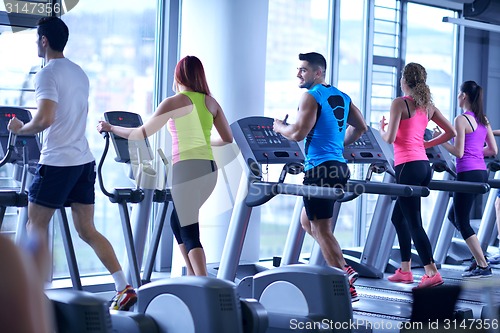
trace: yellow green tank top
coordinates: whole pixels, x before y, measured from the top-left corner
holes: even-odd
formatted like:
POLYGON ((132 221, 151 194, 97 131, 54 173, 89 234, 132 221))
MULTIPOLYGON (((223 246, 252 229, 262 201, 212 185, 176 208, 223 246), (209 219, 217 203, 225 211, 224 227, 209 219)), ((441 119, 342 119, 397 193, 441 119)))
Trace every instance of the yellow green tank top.
POLYGON ((213 116, 207 108, 205 102, 206 95, 202 93, 187 91, 179 92, 188 97, 191 101, 193 105, 193 111, 184 116, 168 120, 168 129, 172 137, 172 162, 174 163, 185 160, 199 159, 206 160, 214 160, 212 150, 210 143, 211 130, 213 126, 213 116))

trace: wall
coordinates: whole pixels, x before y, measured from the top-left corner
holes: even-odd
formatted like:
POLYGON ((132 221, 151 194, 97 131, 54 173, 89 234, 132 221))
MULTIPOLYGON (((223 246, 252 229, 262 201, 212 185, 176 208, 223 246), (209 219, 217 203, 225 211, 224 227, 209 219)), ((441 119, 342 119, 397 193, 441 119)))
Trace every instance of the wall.
MULTIPOLYGON (((195 55, 203 62, 211 92, 221 105, 230 123, 241 118, 252 115, 264 115, 264 102, 267 32, 268 0, 247 1, 243 0, 183 0, 182 5, 182 21, 180 39, 181 47, 180 56, 195 55)), ((215 149, 216 160, 220 170, 218 184, 212 196, 202 208, 200 215, 201 237, 206 246, 207 262, 218 262, 220 257, 243 167, 235 157, 236 146, 232 145, 228 147, 215 149)), ((260 209, 254 209, 251 220, 242 259, 250 261, 257 261, 259 257, 260 219, 260 209)))

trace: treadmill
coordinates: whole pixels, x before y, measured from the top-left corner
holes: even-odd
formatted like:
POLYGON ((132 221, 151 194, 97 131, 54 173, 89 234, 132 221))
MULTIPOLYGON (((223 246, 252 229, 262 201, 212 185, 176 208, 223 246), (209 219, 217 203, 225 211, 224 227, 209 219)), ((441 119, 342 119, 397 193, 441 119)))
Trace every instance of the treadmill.
MULTIPOLYGON (((353 304, 354 313, 373 316, 380 312, 389 313, 394 317, 407 318, 411 315, 412 289, 416 284, 409 285, 398 283, 391 283, 384 275, 384 280, 360 279, 355 283, 358 293, 362 296, 359 304, 353 304), (402 302, 408 305, 397 304, 402 302)), ((428 235, 433 246, 438 242, 439 233, 448 209, 451 192, 459 191, 485 194, 489 189, 489 185, 482 183, 460 182, 454 181, 454 165, 450 155, 442 146, 436 146, 426 150, 434 172, 445 172, 443 180, 432 180, 429 185, 429 189, 439 191, 429 227, 428 235)), ((471 318, 480 318, 485 301, 481 295, 468 290, 462 290, 459 296, 455 311, 456 320, 471 318)), ((390 233, 383 236, 390 241, 385 243, 379 242, 378 245, 390 250, 388 258, 386 252, 379 260, 386 263, 385 272, 392 273, 399 265, 399 251, 391 246, 395 238, 395 231, 390 220, 387 220, 390 233)), ((464 269, 441 264, 440 272, 447 285, 460 285, 462 280, 461 275, 464 269)), ((412 259, 412 270, 416 282, 425 274, 423 268, 418 268, 420 260, 416 252, 412 259)), ((369 244, 369 239, 367 239, 367 247, 369 244)))
MULTIPOLYGON (((395 327, 398 323, 410 320, 412 309, 412 289, 415 285, 396 284, 388 281, 384 277, 396 234, 390 219, 395 202, 396 195, 380 195, 376 204, 364 249, 343 249, 345 259, 361 276, 355 284, 360 300, 352 304, 355 319, 374 323, 391 325, 395 327)), ((356 142, 344 149, 344 156, 349 163, 370 164, 367 179, 371 177, 372 173, 385 173, 383 186, 390 188, 401 185, 395 183, 393 167, 393 153, 390 145, 383 141, 376 129, 370 128, 356 142)), ((289 235, 290 249, 286 248, 283 260, 284 264, 297 261, 301 250, 296 248, 303 240, 297 240, 297 235, 289 235)), ((472 311, 465 306, 461 305, 456 311, 456 319, 472 317, 472 311)), ((315 263, 325 263, 318 248, 313 250, 309 261, 315 263)), ((300 228, 299 220, 292 220, 292 224, 300 228)), ((434 184, 435 188, 441 188, 446 182, 434 184)), ((336 207, 333 214, 337 214, 340 207, 336 207)))

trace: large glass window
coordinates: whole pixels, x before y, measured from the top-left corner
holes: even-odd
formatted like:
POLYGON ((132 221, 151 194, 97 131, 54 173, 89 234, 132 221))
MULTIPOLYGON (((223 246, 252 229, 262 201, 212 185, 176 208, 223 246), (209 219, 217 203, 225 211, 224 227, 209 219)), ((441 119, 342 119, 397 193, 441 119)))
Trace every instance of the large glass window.
MULTIPOLYGON (((140 114, 143 118, 148 118, 154 108, 153 103, 155 56, 156 0, 144 0, 139 7, 135 1, 112 0, 108 1, 88 0, 79 2, 77 6, 61 17, 69 27, 70 33, 69 40, 65 50, 65 56, 82 67, 89 77, 90 83, 89 112, 87 127, 87 136, 92 152, 97 160, 102 156, 104 141, 95 129, 97 123, 105 111, 118 110, 130 111, 140 114)), ((12 33, 10 27, 0 26, 0 61, 3 65, 0 69, 0 105, 17 106, 29 108, 36 112, 33 90, 32 74, 39 70, 42 62, 37 56, 35 29, 12 33)), ((96 184, 95 224, 98 230, 110 240, 121 262, 125 260, 125 249, 118 208, 107 199, 96 184)), ((71 223, 71 214, 68 214, 72 231, 80 273, 84 275, 107 272, 91 248, 79 239, 71 223)), ((111 150, 103 169, 104 180, 109 190, 115 187, 132 185, 127 176, 126 169, 118 166, 114 159, 115 153, 111 150)), ((53 247, 54 265, 53 274, 54 278, 69 276, 66 261, 66 257, 57 225, 54 229, 54 243, 53 247)))
POLYGON ((426 68, 428 75, 428 84, 430 87, 435 105, 439 108, 448 119, 453 120, 454 116, 454 110, 453 106, 456 98, 456 93, 454 90, 455 74, 456 34, 456 26, 452 24, 442 22, 442 18, 446 16, 451 17, 456 17, 456 12, 449 10, 426 6, 413 3, 409 3, 407 9, 407 32, 406 55, 406 62, 418 62, 426 68), (421 19, 425 16, 425 20, 421 19))
MULTIPOLYGON (((139 7, 135 1, 110 0, 112 1, 87 0, 80 1, 76 7, 61 18, 69 25, 70 37, 65 53, 66 57, 80 65, 88 75, 90 82, 89 114, 87 126, 87 136, 92 152, 98 161, 101 157, 104 146, 104 139, 95 129, 97 122, 101 119, 104 112, 116 110, 139 113, 143 119, 148 119, 153 109, 155 53, 156 0, 142 0, 139 7)), ((125 262, 125 247, 117 205, 112 203, 102 193, 96 183, 95 225, 97 229, 105 235, 113 245, 119 260, 125 262)), ((80 240, 72 229, 81 275, 107 272, 91 248, 80 240)), ((114 161, 115 154, 111 148, 103 170, 104 181, 109 192, 113 187, 132 186, 125 168, 114 161)), ((56 237, 54 247, 54 277, 67 276, 66 258, 58 237, 56 237)), ((59 228, 55 228, 57 234, 59 228)))
MULTIPOLYGON (((363 15, 365 4, 365 0, 344 0, 340 2, 340 23, 339 46, 340 48, 338 57, 339 61, 338 67, 333 69, 338 72, 338 81, 337 85, 340 90, 348 94, 351 98, 353 103, 364 113, 363 106, 364 101, 361 95, 363 88, 364 51, 363 44, 364 24, 363 15)), ((364 235, 355 231, 358 230, 361 232, 361 228, 358 229, 359 223, 356 212, 359 200, 354 200, 342 204, 338 220, 335 229, 335 235, 342 247, 358 246, 364 235)), ((358 164, 350 164, 351 176, 354 179, 364 179, 363 168, 358 164)), ((369 202, 373 202, 376 200, 369 196, 369 202)))
POLYGON ((26 30, 19 32, 13 33, 10 27, 0 25, 0 55, 0 62, 2 66, 0 69, 0 106, 18 106, 31 109, 37 106, 34 99, 32 75, 41 68, 42 60, 37 56, 36 43, 36 30, 26 30))
MULTIPOLYGON (((406 54, 406 62, 415 62, 419 63, 425 67, 428 75, 427 82, 431 90, 434 103, 452 124, 455 115, 454 108, 457 93, 454 89, 456 78, 455 74, 456 52, 456 25, 441 22, 444 16, 456 17, 456 12, 454 11, 421 5, 413 3, 409 3, 407 9, 407 31, 406 54), (422 20, 425 15, 426 20, 422 20)), ((433 191, 428 197, 422 199, 422 219, 425 225, 430 221, 433 209, 426 209, 433 207, 437 194, 433 191)), ((432 122, 429 122, 429 127, 437 126, 432 122)), ((442 174, 438 174, 436 179, 442 178, 442 174)))
MULTIPOLYGON (((329 60, 329 47, 331 38, 330 29, 330 0, 270 0, 268 20, 265 98, 265 116, 283 119, 288 113, 290 122, 294 122, 299 99, 304 90, 298 89, 297 69, 299 53, 318 52, 322 54, 329 60)), ((292 196, 279 196, 262 206, 261 225, 261 246, 260 257, 263 258, 282 255, 286 237, 296 199, 292 196)), ((277 181, 283 165, 270 165, 267 176, 270 181, 277 181)), ((287 175, 286 182, 302 183, 303 174, 295 176, 287 175)))

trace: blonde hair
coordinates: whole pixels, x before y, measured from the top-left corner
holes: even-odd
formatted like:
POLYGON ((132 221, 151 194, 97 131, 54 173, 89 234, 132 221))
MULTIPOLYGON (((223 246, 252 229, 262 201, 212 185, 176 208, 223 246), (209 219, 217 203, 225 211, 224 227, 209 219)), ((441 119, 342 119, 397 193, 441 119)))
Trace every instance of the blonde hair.
POLYGON ((410 95, 415 101, 417 106, 420 107, 427 108, 433 104, 430 89, 426 83, 427 75, 425 68, 421 65, 417 63, 407 63, 402 72, 402 77, 408 86, 411 90, 410 95))

